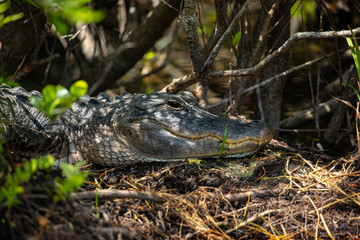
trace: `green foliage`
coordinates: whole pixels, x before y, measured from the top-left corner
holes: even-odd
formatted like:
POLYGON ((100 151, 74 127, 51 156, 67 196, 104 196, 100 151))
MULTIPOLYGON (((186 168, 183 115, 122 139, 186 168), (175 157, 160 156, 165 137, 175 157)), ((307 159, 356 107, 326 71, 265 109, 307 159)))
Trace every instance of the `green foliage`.
MULTIPOLYGON (((4 202, 5 199, 8 207, 9 208, 18 204, 19 200, 17 198, 18 195, 24 193, 24 189, 21 185, 29 181, 38 171, 43 170, 50 170, 55 160, 50 154, 48 156, 40 158, 32 159, 29 161, 25 161, 23 167, 17 166, 14 173, 9 173, 6 175, 4 184, 0 188, 0 203, 4 202)), ((64 163, 60 165, 64 178, 55 178, 56 188, 56 194, 52 197, 55 202, 66 200, 69 194, 69 193, 73 192, 83 184, 83 182, 87 177, 87 172, 81 172, 80 169, 81 163, 74 165, 64 163)))
MULTIPOLYGON (((20 1, 18 0, 17 3, 20 4, 24 2, 27 2, 35 7, 40 8, 47 14, 49 20, 55 27, 58 32, 62 35, 68 34, 71 25, 78 23, 100 22, 106 16, 104 12, 99 10, 95 10, 88 6, 88 4, 92 0, 39 0, 35 1, 31 0, 26 0, 20 1)), ((0 28, 5 24, 11 21, 15 21, 22 17, 23 17, 23 13, 19 13, 11 15, 5 17, 3 13, 10 8, 10 0, 0 0, 0 28)))
POLYGON ((5 83, 7 85, 13 87, 21 85, 16 82, 12 81, 11 80, 11 76, 0 76, 0 84, 5 83))
POLYGON ((2 202, 6 199, 7 206, 10 208, 18 203, 17 195, 23 193, 25 189, 21 185, 26 182, 30 180, 31 178, 37 171, 42 170, 49 169, 54 162, 54 158, 50 155, 42 158, 32 159, 30 161, 26 161, 22 167, 18 166, 15 168, 15 172, 11 174, 9 173, 7 174, 6 179, 4 183, 0 189, 0 202, 2 202))
POLYGON ((297 17, 301 17, 304 22, 306 23, 308 15, 309 16, 315 17, 316 15, 316 5, 315 1, 309 0, 298 0, 297 3, 293 4, 292 8, 291 9, 291 16, 297 17))
POLYGON ((349 38, 347 37, 346 39, 352 53, 352 54, 357 71, 358 75, 358 79, 360 80, 360 51, 358 43, 356 38, 353 33, 353 41, 349 38))
POLYGON ((41 98, 32 95, 30 99, 32 104, 43 112, 47 114, 51 120, 55 120, 57 116, 65 112, 67 108, 69 108, 73 102, 77 100, 80 97, 86 94, 88 89, 88 85, 84 80, 80 80, 71 85, 70 91, 60 85, 48 85, 43 88, 42 93, 43 97, 41 98))
MULTIPOLYGON (((219 155, 220 157, 223 152, 225 148, 225 144, 227 136, 227 129, 228 125, 227 123, 225 127, 223 139, 219 155)), ((220 158, 218 158, 218 161, 220 161, 220 158)))
POLYGON ((154 51, 150 51, 148 52, 144 55, 144 59, 147 61, 153 59, 155 55, 154 51))
POLYGON ((64 179, 60 178, 56 178, 55 181, 57 184, 56 195, 54 196, 54 200, 57 201, 62 201, 66 200, 66 199, 70 193, 76 191, 83 183, 86 179, 87 178, 87 174, 86 172, 82 172, 81 173, 80 168, 83 163, 80 162, 74 165, 65 163, 60 165, 60 167, 65 177, 64 179))
POLYGON ((37 1, 42 9, 47 13, 49 21, 55 26, 57 31, 62 35, 69 33, 70 25, 74 25, 77 23, 99 22, 105 17, 105 13, 102 11, 95 10, 86 5, 92 0, 40 0, 42 1, 37 1))
MULTIPOLYGON (((17 196, 25 192, 22 185, 34 178, 40 170, 47 170, 51 168, 55 160, 50 154, 49 156, 29 160, 24 162, 23 166, 16 166, 15 171, 4 176, 4 182, 0 188, 0 203, 6 202, 9 209, 19 203, 17 196)), ((41 99, 36 97, 32 97, 31 100, 34 104, 46 111, 54 118, 60 109, 71 106, 72 102, 76 100, 87 92, 88 86, 85 81, 77 81, 70 87, 70 91, 61 86, 57 86, 49 85, 44 88, 42 92, 44 97, 41 99)), ((65 200, 69 194, 82 185, 83 181, 87 178, 87 173, 80 172, 80 164, 75 165, 67 164, 61 164, 60 167, 62 170, 64 178, 55 178, 56 187, 55 188, 55 194, 53 197, 54 202, 65 200)), ((2 151, 2 145, 3 139, 0 138, 0 154, 2 151)), ((0 131, 2 130, 0 124, 0 131)))
POLYGON ((152 93, 153 91, 154 93, 154 89, 150 88, 146 88, 145 91, 146 94, 148 95, 152 93))
MULTIPOLYGON (((3 151, 3 140, 4 139, 0 138, 0 156, 3 151)), ((0 131, 4 131, 1 129, 1 125, 0 127, 0 131)))
POLYGON ((240 31, 236 33, 235 36, 232 37, 232 43, 235 48, 239 43, 241 39, 241 33, 240 31))
POLYGON ((223 152, 225 147, 225 144, 227 136, 227 128, 228 126, 227 123, 225 127, 223 139, 220 151, 220 156, 223 152))
POLYGON ((7 71, 5 69, 5 64, 4 64, 0 66, 0 86, 3 83, 7 85, 13 87, 21 85, 17 83, 12 81, 12 76, 10 75, 8 75, 7 71))
MULTIPOLYGON (((352 53, 353 58, 354 60, 355 66, 357 70, 358 76, 358 81, 360 81, 360 51, 358 43, 356 38, 354 34, 352 34, 353 36, 353 42, 348 36, 346 39, 352 53)), ((347 86, 350 86, 354 90, 357 95, 359 102, 360 100, 360 95, 356 89, 353 86, 349 85, 347 86)))
POLYGON ((5 15, 4 13, 8 10, 10 6, 10 1, 0 0, 0 29, 6 24, 12 21, 15 21, 23 17, 23 13, 20 13, 9 15, 5 17, 5 15))

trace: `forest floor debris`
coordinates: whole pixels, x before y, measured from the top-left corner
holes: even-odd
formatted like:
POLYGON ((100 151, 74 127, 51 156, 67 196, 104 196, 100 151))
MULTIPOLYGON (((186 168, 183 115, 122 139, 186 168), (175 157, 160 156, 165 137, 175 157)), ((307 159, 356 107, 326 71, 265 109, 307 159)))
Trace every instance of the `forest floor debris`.
POLYGON ((3 219, 1 225, 0 235, 10 239, 162 239, 300 239, 356 239, 360 232, 360 178, 359 155, 331 159, 324 155, 298 151, 279 151, 270 147, 249 158, 201 161, 192 159, 187 162, 166 164, 155 163, 102 169, 91 165, 86 167, 89 172, 88 181, 65 202, 53 203, 46 195, 44 179, 39 178, 31 180, 26 188, 31 190, 23 194, 20 204, 9 211, 6 207, 0 208, 3 219))

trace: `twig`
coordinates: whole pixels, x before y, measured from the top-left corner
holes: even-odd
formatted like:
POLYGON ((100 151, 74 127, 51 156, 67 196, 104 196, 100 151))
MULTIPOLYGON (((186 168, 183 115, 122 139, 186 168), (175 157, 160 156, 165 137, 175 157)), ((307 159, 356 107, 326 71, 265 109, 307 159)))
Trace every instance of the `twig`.
POLYGON ((322 220, 325 229, 329 237, 333 240, 334 240, 334 239, 328 227, 322 214, 320 214, 321 222, 322 220))
POLYGON ((225 199, 230 202, 241 201, 247 200, 249 196, 252 197, 256 197, 273 196, 277 196, 278 193, 282 191, 278 189, 277 189, 272 191, 268 190, 254 190, 240 193, 225 195, 225 199))
POLYGON ((27 66, 25 67, 16 74, 12 79, 12 81, 16 82, 18 81, 31 72, 36 68, 55 59, 60 57, 60 55, 59 54, 55 54, 40 60, 36 62, 31 63, 27 66))
POLYGON ((315 239, 317 239, 318 235, 318 229, 320 225, 320 214, 315 204, 309 196, 308 195, 306 196, 314 208, 316 212, 317 216, 317 221, 315 233, 315 239))
MULTIPOLYGON (((244 90, 244 93, 254 90, 271 82, 274 80, 276 80, 286 76, 296 71, 298 71, 305 68, 310 66, 316 63, 325 60, 337 54, 335 53, 331 53, 333 54, 328 54, 322 57, 317 58, 313 60, 308 61, 300 65, 294 67, 272 77, 267 79, 256 85, 250 87, 244 90)), ((343 52, 348 49, 344 49, 340 52, 343 52)))
POLYGON ((172 169, 176 168, 181 166, 188 165, 187 161, 186 163, 172 164, 169 165, 157 172, 153 174, 142 177, 138 179, 135 179, 134 182, 137 183, 144 182, 154 178, 158 178, 162 175, 166 173, 171 173, 172 169))
POLYGON ((274 210, 267 210, 260 213, 256 213, 256 214, 249 218, 245 221, 241 223, 235 227, 226 231, 226 232, 224 233, 229 234, 237 230, 238 229, 256 221, 259 219, 260 219, 267 215, 271 215, 278 214, 284 212, 285 209, 276 209, 274 210))
MULTIPOLYGON (((305 68, 310 66, 318 62, 320 62, 326 59, 333 57, 337 53, 332 53, 326 55, 322 57, 317 58, 313 60, 308 61, 300 65, 291 68, 285 71, 265 80, 244 90, 241 94, 244 94, 248 92, 259 88, 260 87, 264 86, 269 83, 275 80, 279 79, 288 75, 296 71, 298 71, 305 68)), ((210 108, 218 106, 223 104, 229 102, 229 98, 226 98, 210 106, 210 108)), ((347 50, 348 49, 342 49, 341 52, 343 52, 347 50)))
POLYGON ((292 179, 293 177, 291 171, 289 169, 289 165, 291 157, 287 157, 287 159, 285 169, 287 173, 289 176, 288 175, 288 179, 290 182, 290 186, 291 188, 293 183, 297 188, 298 186, 298 189, 302 189, 303 188, 292 179))
POLYGON ((129 198, 143 200, 158 202, 160 202, 164 201, 164 199, 158 195, 154 193, 148 192, 143 192, 131 191, 123 190, 112 189, 108 190, 103 190, 91 191, 72 193, 70 196, 71 199, 76 200, 95 199, 96 195, 100 199, 108 199, 125 198, 129 198))

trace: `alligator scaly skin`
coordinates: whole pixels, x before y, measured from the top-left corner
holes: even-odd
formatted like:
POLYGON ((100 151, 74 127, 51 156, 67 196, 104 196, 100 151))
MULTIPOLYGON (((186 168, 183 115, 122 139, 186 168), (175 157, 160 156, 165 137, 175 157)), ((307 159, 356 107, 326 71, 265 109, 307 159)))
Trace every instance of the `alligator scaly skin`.
POLYGON ((82 97, 56 121, 52 122, 42 113, 32 106, 29 99, 31 95, 42 96, 39 92, 35 91, 28 93, 21 87, 11 88, 1 84, 0 89, 0 112, 2 135, 9 149, 16 154, 31 157, 52 154, 61 162, 75 163, 83 160, 100 165, 109 166, 130 165, 138 162, 167 161, 177 161, 192 157, 203 158, 215 157, 219 156, 225 130, 227 129, 225 147, 221 154, 225 156, 242 156, 250 154, 266 144, 272 139, 274 132, 270 126, 262 121, 247 122, 219 117, 205 111, 197 104, 196 100, 190 93, 172 94, 156 92, 149 95, 141 94, 127 94, 110 98, 104 94, 100 94, 96 99, 86 96, 82 97))

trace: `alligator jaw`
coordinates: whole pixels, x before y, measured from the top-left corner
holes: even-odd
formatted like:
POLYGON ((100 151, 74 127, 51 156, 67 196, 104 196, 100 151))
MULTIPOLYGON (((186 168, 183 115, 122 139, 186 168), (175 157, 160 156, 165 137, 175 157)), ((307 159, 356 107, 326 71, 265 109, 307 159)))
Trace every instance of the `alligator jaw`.
POLYGON ((238 157, 251 154, 268 143, 272 139, 274 132, 272 128, 266 123, 262 121, 245 122, 236 120, 217 118, 207 119, 209 126, 218 126, 218 129, 208 129, 205 122, 203 127, 200 126, 186 129, 179 131, 179 123, 174 126, 163 121, 159 121, 154 119, 137 119, 126 125, 132 127, 126 131, 131 133, 131 137, 127 139, 128 147, 154 161, 176 160, 188 158, 211 158, 220 156, 233 157, 238 157), (223 151, 220 150, 223 142, 225 126, 229 125, 223 151), (216 121, 216 124, 210 121, 216 121))
POLYGON ((240 157, 252 154, 254 152, 258 149, 266 145, 273 138, 274 132, 271 127, 262 129, 263 133, 257 136, 251 136, 243 137, 235 139, 228 139, 223 136, 211 134, 197 135, 186 135, 179 132, 176 132, 166 126, 162 126, 174 135, 185 140, 193 141, 195 143, 199 141, 203 141, 208 142, 214 145, 218 145, 218 151, 214 153, 213 151, 204 152, 201 156, 193 156, 196 157, 216 157, 220 156, 236 157, 240 157), (221 153, 221 146, 224 141, 224 148, 221 153))

